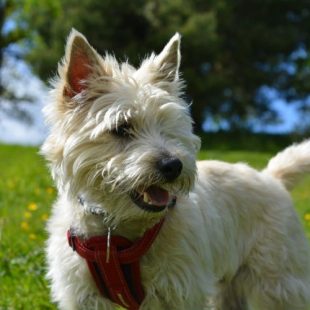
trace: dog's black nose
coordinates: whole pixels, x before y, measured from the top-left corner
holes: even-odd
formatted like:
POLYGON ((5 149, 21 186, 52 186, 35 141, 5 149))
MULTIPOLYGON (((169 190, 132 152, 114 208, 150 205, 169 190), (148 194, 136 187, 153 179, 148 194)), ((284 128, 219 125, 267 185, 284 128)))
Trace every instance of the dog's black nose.
POLYGON ((181 173, 183 165, 181 161, 178 158, 174 157, 166 157, 168 158, 163 158, 158 161, 157 164, 157 168, 161 173, 164 178, 168 181, 172 181, 176 179, 181 173))

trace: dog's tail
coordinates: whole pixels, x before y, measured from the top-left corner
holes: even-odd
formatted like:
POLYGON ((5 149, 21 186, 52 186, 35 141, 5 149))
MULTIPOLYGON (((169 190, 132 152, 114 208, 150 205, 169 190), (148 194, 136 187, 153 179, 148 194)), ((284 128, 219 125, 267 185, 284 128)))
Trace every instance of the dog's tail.
POLYGON ((288 190, 291 190, 298 182, 302 177, 305 173, 310 173, 310 139, 309 139, 299 144, 295 144, 285 149, 270 160, 267 166, 263 171, 267 173, 280 180, 288 190))

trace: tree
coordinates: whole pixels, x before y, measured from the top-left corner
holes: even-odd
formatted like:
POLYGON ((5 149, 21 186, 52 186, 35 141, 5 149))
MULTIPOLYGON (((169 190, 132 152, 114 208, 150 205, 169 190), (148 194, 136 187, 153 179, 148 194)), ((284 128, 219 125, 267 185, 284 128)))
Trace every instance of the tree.
POLYGON ((159 51, 174 32, 179 31, 183 36, 182 49, 183 55, 182 70, 188 85, 187 94, 189 100, 193 100, 192 114, 199 129, 207 116, 218 122, 225 120, 231 128, 250 128, 252 118, 258 118, 266 122, 276 121, 277 117, 262 89, 268 87, 277 90, 278 94, 293 104, 298 100, 301 107, 305 109, 310 89, 309 76, 309 57, 308 52, 310 40, 310 1, 272 0, 208 0, 139 0, 133 1, 113 0, 85 0, 77 3, 73 0, 59 1, 50 1, 27 0, 24 10, 23 20, 33 32, 29 41, 32 45, 27 58, 39 75, 46 80, 54 75, 57 62, 63 54, 64 41, 72 26, 83 32, 100 53, 112 52, 120 59, 124 59, 125 54, 136 66, 144 55, 151 50, 159 51))
POLYGON ((22 108, 20 103, 31 102, 33 98, 31 96, 24 94, 17 94, 12 86, 19 78, 19 74, 15 71, 13 67, 8 70, 4 70, 4 66, 7 61, 8 56, 15 59, 20 59, 21 57, 20 49, 12 48, 15 46, 27 37, 27 30, 22 21, 16 18, 20 11, 21 6, 19 0, 0 0, 0 100, 0 111, 23 120, 30 122, 31 120, 26 111, 22 108), (12 26, 8 26, 9 23, 12 26))

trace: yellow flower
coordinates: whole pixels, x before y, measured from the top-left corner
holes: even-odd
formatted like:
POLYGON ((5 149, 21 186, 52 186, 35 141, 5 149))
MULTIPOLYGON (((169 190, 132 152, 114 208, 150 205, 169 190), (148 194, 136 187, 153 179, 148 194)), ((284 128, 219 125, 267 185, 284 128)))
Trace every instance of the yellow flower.
POLYGON ((46 192, 49 194, 53 194, 54 192, 54 188, 50 187, 47 187, 46 192))
POLYGON ((22 229, 27 231, 28 229, 29 231, 29 226, 28 222, 23 221, 21 224, 21 227, 22 229))
POLYGON ((31 218, 32 214, 30 212, 26 211, 24 214, 24 218, 28 219, 31 218))
POLYGON ((306 213, 304 216, 305 221, 310 222, 310 213, 306 213))
POLYGON ((46 221, 48 218, 48 214, 44 213, 43 215, 42 213, 41 220, 46 221))
POLYGON ((38 209, 38 208, 37 204, 32 202, 32 204, 31 202, 28 206, 28 208, 30 211, 34 211, 38 209))
POLYGON ((32 233, 33 234, 29 234, 29 238, 32 240, 33 240, 37 239, 37 236, 36 235, 32 233))

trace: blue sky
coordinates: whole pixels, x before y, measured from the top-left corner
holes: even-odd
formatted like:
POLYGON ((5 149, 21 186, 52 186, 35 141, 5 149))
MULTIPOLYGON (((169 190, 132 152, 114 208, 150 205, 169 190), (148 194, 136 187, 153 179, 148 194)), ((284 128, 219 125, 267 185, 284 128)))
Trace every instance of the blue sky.
MULTIPOLYGON (((0 79, 5 82, 9 89, 13 88, 19 96, 28 95, 34 98, 34 102, 20 102, 21 108, 28 112, 32 119, 32 123, 30 124, 20 121, 13 117, 8 116, 4 112, 0 110, 0 142, 12 144, 37 145, 41 144, 47 134, 47 129, 44 123, 42 112, 42 109, 48 97, 48 91, 46 86, 37 78, 32 73, 28 66, 22 61, 17 61, 5 56, 5 64, 0 73, 0 79)), ((5 102, 1 102, 2 107, 10 106, 12 103, 3 101, 5 102)))
MULTIPOLYGON (((296 111, 296 106, 288 104, 283 100, 278 98, 274 98, 271 100, 271 104, 274 110, 277 111, 281 120, 280 124, 268 124, 268 125, 260 123, 258 119, 253 122, 255 124, 253 130, 255 132, 259 132, 274 133, 279 134, 288 133, 294 130, 298 125, 300 116, 297 110, 296 111)), ((207 131, 214 131, 218 130, 218 125, 214 124, 214 123, 211 119, 207 119, 203 125, 203 129, 207 131)), ((221 129, 227 129, 228 127, 227 123, 223 121, 221 124, 221 129)))

